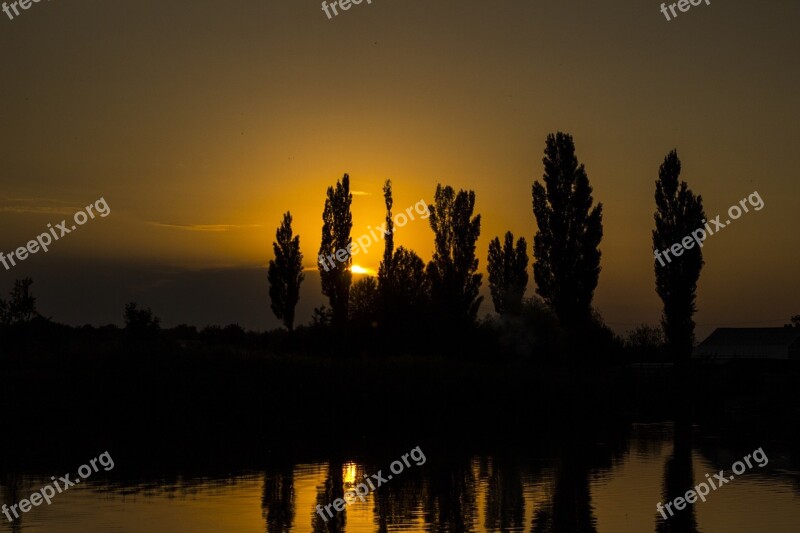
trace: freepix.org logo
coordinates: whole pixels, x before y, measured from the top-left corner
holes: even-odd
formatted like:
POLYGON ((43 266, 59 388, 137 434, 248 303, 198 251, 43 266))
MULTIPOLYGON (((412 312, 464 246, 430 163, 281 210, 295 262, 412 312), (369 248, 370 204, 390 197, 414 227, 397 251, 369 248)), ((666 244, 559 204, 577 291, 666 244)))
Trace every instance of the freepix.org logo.
POLYGON ((78 477, 71 479, 69 473, 57 480, 55 476, 51 476, 52 484, 48 484, 38 491, 32 493, 30 497, 12 505, 3 504, 0 510, 9 522, 21 519, 18 509, 23 513, 29 512, 32 508, 40 505, 44 502, 50 505, 54 497, 79 484, 81 480, 89 478, 94 473, 100 472, 97 463, 103 466, 105 472, 112 470, 116 463, 107 451, 78 468, 78 477))
POLYGON ((667 12, 668 8, 672 14, 672 18, 677 18, 678 16, 675 9, 677 7, 682 12, 687 12, 693 6, 698 6, 705 1, 705 5, 710 5, 710 0, 679 0, 678 2, 669 4, 665 3, 661 3, 660 11, 665 17, 667 21, 672 20, 667 12))
MULTIPOLYGON (((338 16, 339 13, 337 7, 343 11, 349 10, 353 4, 357 5, 361 4, 363 0, 335 0, 329 4, 326 0, 322 2, 322 9, 330 20, 334 16, 338 16), (330 14, 332 10, 333 15, 330 14)), ((367 4, 371 4, 373 0, 366 0, 367 4)))
POLYGON ((73 216, 74 223, 68 228, 67 219, 63 219, 61 223, 57 223, 54 228, 50 223, 46 224, 49 232, 45 232, 36 237, 35 240, 30 240, 27 244, 7 253, 0 252, 0 262, 8 271, 11 267, 16 266, 16 262, 25 260, 29 255, 37 253, 41 249, 46 253, 53 242, 77 229, 91 219, 95 219, 95 211, 102 219, 110 214, 110 209, 103 196, 95 202, 86 206, 85 210, 79 210, 73 216))
POLYGON ((10 20, 13 20, 15 16, 19 16, 20 14, 18 7, 24 10, 28 10, 32 5, 33 3, 37 3, 42 0, 17 0, 9 4, 5 2, 3 2, 0 8, 8 16, 10 20), (10 14, 13 9, 14 15, 10 14))

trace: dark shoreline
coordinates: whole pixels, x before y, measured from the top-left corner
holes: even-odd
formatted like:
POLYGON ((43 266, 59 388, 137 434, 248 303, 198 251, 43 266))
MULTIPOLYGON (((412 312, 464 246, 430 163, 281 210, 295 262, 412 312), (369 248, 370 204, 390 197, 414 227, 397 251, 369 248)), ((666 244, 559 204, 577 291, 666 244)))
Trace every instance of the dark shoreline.
POLYGON ((0 355, 0 403, 5 417, 0 445, 0 470, 38 470, 82 464, 85 458, 109 450, 116 459, 149 465, 221 466, 232 468, 258 467, 267 457, 319 457, 355 449, 406 447, 426 442, 429 446, 477 451, 529 445, 566 432, 580 439, 601 440, 609 428, 621 428, 633 422, 669 421, 681 416, 708 427, 787 439, 800 420, 800 400, 795 393, 800 376, 797 364, 695 366, 686 381, 679 383, 669 367, 643 370, 624 365, 610 368, 560 368, 523 361, 463 360, 414 356, 336 358, 267 354, 260 350, 184 350, 172 352, 145 348, 84 355, 0 355))

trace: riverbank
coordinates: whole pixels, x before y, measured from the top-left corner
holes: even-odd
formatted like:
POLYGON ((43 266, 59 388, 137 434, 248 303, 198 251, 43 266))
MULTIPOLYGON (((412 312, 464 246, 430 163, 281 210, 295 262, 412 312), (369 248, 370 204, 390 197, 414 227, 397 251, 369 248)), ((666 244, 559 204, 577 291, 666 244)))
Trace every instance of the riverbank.
POLYGON ((490 446, 499 441, 546 437, 538 428, 601 427, 636 421, 671 420, 677 413, 705 423, 746 424, 754 431, 769 431, 776 423, 788 427, 800 420, 800 405, 794 392, 800 379, 797 368, 737 365, 695 367, 686 382, 678 382, 668 367, 656 372, 625 366, 606 368, 562 368, 517 361, 469 360, 413 356, 338 358, 267 354, 258 350, 186 350, 170 353, 142 348, 140 352, 97 352, 90 355, 3 355, 0 395, 4 416, 3 463, 39 462, 44 457, 76 460, 95 448, 114 450, 116 456, 150 457, 153 462, 204 461, 210 456, 258 459, 264 454, 303 450, 312 454, 363 441, 402 442, 409 435, 432 442, 459 444, 467 435, 475 446, 490 446))

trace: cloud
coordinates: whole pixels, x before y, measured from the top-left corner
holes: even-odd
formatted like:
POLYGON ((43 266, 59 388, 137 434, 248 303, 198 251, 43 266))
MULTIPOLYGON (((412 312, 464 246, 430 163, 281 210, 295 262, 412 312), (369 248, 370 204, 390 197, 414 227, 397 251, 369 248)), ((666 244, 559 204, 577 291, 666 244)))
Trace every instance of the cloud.
POLYGON ((156 222, 148 222, 152 225, 162 227, 188 231, 211 232, 224 232, 234 229, 249 228, 262 227, 260 224, 247 224, 243 225, 239 224, 175 224, 156 222))
POLYGON ((371 195, 371 193, 363 191, 351 191, 351 194, 354 196, 360 196, 367 195, 371 195))
POLYGON ((82 208, 70 202, 65 202, 60 200, 45 198, 19 198, 0 196, 0 212, 23 214, 37 213, 42 214, 51 214, 70 215, 82 208))

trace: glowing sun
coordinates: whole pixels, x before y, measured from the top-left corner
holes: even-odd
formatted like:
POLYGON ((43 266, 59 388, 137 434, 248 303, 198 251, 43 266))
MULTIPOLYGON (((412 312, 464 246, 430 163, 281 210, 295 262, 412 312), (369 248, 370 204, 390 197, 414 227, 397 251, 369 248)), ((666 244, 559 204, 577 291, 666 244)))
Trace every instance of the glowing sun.
POLYGON ((358 265, 353 264, 350 269, 353 274, 369 274, 373 272, 369 269, 365 268, 358 265))

